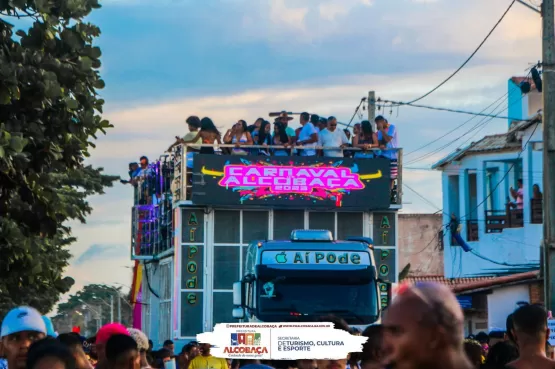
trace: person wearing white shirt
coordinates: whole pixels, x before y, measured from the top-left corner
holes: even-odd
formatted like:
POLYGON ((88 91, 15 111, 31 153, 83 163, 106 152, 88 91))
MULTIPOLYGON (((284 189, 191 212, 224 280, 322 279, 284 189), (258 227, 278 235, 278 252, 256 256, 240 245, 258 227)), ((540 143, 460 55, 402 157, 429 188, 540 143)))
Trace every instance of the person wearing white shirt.
POLYGON ((342 150, 338 150, 341 148, 348 146, 349 142, 348 138, 346 136, 344 131, 340 129, 337 129, 337 122, 336 118, 332 116, 328 119, 327 128, 320 131, 319 136, 318 146, 327 147, 337 147, 338 149, 324 149, 324 156, 329 157, 344 157, 342 150))
POLYGON ((299 136, 297 144, 306 148, 301 150, 301 156, 315 156, 316 152, 315 148, 318 141, 318 133, 315 128, 313 124, 309 121, 310 117, 309 113, 303 112, 300 117, 300 123, 302 127, 299 136))

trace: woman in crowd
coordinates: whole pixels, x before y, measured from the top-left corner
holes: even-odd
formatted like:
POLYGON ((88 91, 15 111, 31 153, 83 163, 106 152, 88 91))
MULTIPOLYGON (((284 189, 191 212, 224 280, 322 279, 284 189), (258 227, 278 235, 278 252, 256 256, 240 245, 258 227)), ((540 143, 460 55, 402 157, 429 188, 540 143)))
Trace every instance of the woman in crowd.
POLYGON ((533 190, 533 194, 532 198, 535 200, 542 200, 543 196, 543 195, 538 184, 534 184, 532 188, 533 190))
MULTIPOLYGON (((274 126, 273 145, 289 147, 289 138, 286 132, 286 128, 281 122, 275 122, 274 126)), ((289 156, 288 150, 282 149, 274 149, 274 156, 289 156)))
POLYGON ((503 342, 499 342, 492 346, 489 350, 485 363, 485 369, 505 369, 507 364, 517 359, 518 359, 519 355, 517 347, 509 341, 505 341, 503 342))
MULTIPOLYGON (((253 138, 257 145, 264 146, 271 146, 272 144, 271 126, 269 122, 267 121, 263 121, 260 127, 260 130, 258 135, 255 140, 254 136, 253 138)), ((269 155, 268 149, 256 149, 260 155, 269 155)))
POLYGON ((466 339, 464 342, 464 349, 468 358, 472 364, 475 369, 480 369, 483 362, 482 350, 482 346, 478 341, 471 339, 466 339))
MULTIPOLYGON (((354 134, 353 139, 353 147, 358 148, 364 151, 356 151, 354 158, 370 158, 374 157, 374 153, 368 150, 379 147, 376 133, 373 131, 371 123, 366 120, 360 123, 360 131, 354 134)), ((357 130, 354 131, 357 132, 357 130)))
POLYGON ((239 146, 248 145, 253 145, 253 140, 251 135, 248 131, 246 122, 243 120, 239 120, 231 129, 227 131, 224 138, 224 142, 234 144, 236 147, 232 151, 232 155, 247 155, 249 151, 241 148, 239 146))
MULTIPOLYGON (((200 130, 192 141, 195 142, 200 138, 202 139, 202 144, 214 145, 215 141, 216 142, 221 145, 221 134, 214 124, 210 118, 206 117, 200 121, 201 130, 200 130)), ((214 147, 201 147, 200 152, 202 154, 214 154, 215 152, 214 147)))
POLYGON ((252 138, 254 142, 256 142, 264 120, 263 118, 258 118, 253 125, 248 126, 247 130, 251 135, 252 138))

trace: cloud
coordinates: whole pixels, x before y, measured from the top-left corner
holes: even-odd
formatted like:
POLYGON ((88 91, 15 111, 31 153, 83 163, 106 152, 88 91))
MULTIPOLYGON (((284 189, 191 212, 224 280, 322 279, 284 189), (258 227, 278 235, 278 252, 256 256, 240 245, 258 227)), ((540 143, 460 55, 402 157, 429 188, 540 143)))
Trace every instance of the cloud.
POLYGON ((86 263, 97 262, 110 259, 119 258, 125 255, 129 256, 129 249, 122 245, 106 244, 93 244, 73 262, 73 265, 78 266, 82 265, 86 263))
POLYGON ((301 31, 305 31, 305 25, 304 21, 308 11, 308 7, 287 7, 285 0, 270 0, 270 18, 272 22, 277 23, 288 28, 293 28, 301 31))

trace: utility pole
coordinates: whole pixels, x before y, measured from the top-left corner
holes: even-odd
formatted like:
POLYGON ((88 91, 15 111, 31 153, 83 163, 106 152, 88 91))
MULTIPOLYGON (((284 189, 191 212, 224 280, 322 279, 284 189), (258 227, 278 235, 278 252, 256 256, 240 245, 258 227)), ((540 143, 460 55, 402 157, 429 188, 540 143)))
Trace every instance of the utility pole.
POLYGON ((118 296, 118 323, 122 324, 121 309, 121 297, 118 292, 118 296))
POLYGON ((555 43, 554 0, 544 0, 542 6, 543 26, 542 63, 543 77, 543 161, 543 185, 544 189, 543 206, 543 235, 544 245, 543 250, 545 254, 544 259, 546 266, 544 273, 545 302, 548 310, 555 311, 555 284, 552 279, 555 275, 555 179, 552 173, 555 169, 555 43))
POLYGON ((375 114, 376 107, 375 103, 376 103, 375 95, 375 91, 369 91, 368 96, 368 119, 372 126, 374 126, 375 114))
POLYGON ((99 310, 97 324, 98 327, 97 332, 102 326, 102 306, 99 305, 99 310))
POLYGON ((114 307, 113 294, 111 294, 110 297, 110 318, 112 324, 114 321, 114 307))

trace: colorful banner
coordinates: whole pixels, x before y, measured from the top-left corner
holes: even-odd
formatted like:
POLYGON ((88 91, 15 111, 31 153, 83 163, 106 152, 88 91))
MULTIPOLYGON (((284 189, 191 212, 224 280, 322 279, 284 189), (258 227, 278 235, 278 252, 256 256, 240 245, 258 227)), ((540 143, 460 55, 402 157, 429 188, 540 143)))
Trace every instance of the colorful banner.
POLYGON ((237 323, 233 324, 217 324, 212 332, 197 334, 197 340, 202 343, 208 343, 212 345, 211 354, 216 357, 232 359, 288 360, 311 359, 324 359, 335 360, 346 359, 351 352, 362 352, 362 345, 367 341, 367 337, 355 336, 344 330, 335 329, 332 323, 237 323))
POLYGON ((195 205, 276 207, 297 208, 339 208, 347 210, 381 210, 390 208, 390 163, 388 159, 381 158, 371 159, 359 159, 312 157, 284 157, 196 155, 194 159, 192 201, 195 205))
POLYGON ((133 328, 142 329, 142 267, 137 259, 136 259, 133 271, 133 282, 131 292, 131 301, 133 308, 133 328))

